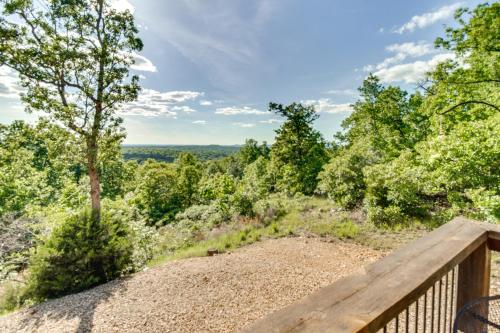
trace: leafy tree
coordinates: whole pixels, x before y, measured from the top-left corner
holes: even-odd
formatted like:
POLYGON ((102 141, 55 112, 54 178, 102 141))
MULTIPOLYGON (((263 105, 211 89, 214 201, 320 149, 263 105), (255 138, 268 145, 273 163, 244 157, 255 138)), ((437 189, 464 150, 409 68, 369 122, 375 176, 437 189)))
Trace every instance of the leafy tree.
POLYGON ((323 170, 319 175, 318 192, 325 194, 330 198, 343 207, 352 208, 362 201, 364 197, 366 186, 363 171, 364 167, 374 164, 378 159, 373 150, 369 149, 367 145, 362 142, 357 142, 351 146, 338 150, 328 164, 325 165, 323 170))
POLYGON ((256 160, 261 156, 268 158, 270 149, 269 149, 265 140, 260 147, 257 140, 251 139, 247 139, 244 145, 237 154, 243 165, 248 165, 252 163, 256 160))
POLYGON ((58 126, 43 121, 33 126, 29 125, 21 121, 16 121, 9 125, 0 125, 0 215, 7 212, 23 212, 28 204, 46 206, 56 201, 67 181, 73 181, 74 175, 72 167, 78 163, 73 156, 78 155, 79 147, 75 138, 58 126))
POLYGON ((286 118, 285 122, 282 125, 277 131, 276 141, 272 147, 270 155, 271 156, 272 170, 276 177, 276 185, 279 190, 283 190, 292 194, 297 193, 311 194, 315 190, 317 183, 317 176, 327 159, 326 145, 320 133, 312 127, 313 122, 319 117, 312 106, 306 106, 296 103, 286 106, 270 102, 269 109, 286 118))
POLYGON ((432 73, 427 81, 429 86, 425 88, 428 93, 426 104, 428 110, 433 120, 432 124, 435 131, 442 135, 451 129, 456 124, 462 121, 471 121, 479 119, 484 119, 500 111, 500 74, 498 66, 500 59, 500 3, 478 5, 474 10, 463 8, 457 10, 455 16, 459 24, 457 28, 447 27, 445 38, 437 38, 435 42, 436 46, 455 53, 456 60, 443 63, 432 73), (466 16, 471 17, 467 21, 466 16))
POLYGON ((318 191, 326 194, 343 207, 352 207, 360 203, 364 197, 366 186, 365 178, 363 174, 364 168, 370 165, 387 162, 397 157, 404 149, 414 147, 416 143, 424 139, 427 133, 426 126, 428 117, 419 110, 423 102, 423 97, 419 92, 410 96, 399 87, 385 86, 381 85, 379 79, 373 75, 369 75, 364 81, 359 90, 361 98, 354 105, 354 112, 341 123, 345 132, 337 134, 338 143, 335 148, 331 159, 319 176, 320 180, 318 191))
POLYGON ((133 61, 133 52, 141 50, 143 45, 138 37, 132 14, 128 11, 121 12, 115 11, 107 0, 91 0, 79 1, 51 0, 47 6, 37 5, 34 1, 2 0, 4 17, 0 21, 0 63, 18 71, 23 87, 27 90, 22 96, 23 101, 27 106, 27 111, 41 111, 47 113, 51 121, 62 124, 80 138, 84 144, 85 159, 90 182, 90 190, 93 219, 100 220, 100 207, 99 150, 104 148, 101 144, 105 137, 107 142, 118 142, 124 137, 120 126, 122 119, 115 114, 121 103, 133 101, 137 98, 139 89, 137 76, 129 77, 128 70, 133 61))
POLYGON ((182 206, 186 208, 194 204, 199 190, 199 183, 201 179, 203 170, 202 166, 196 157, 189 153, 181 153, 176 160, 177 174, 177 179, 179 192, 182 202, 182 206))
POLYGON ((425 128, 421 124, 426 118, 419 115, 418 110, 422 101, 422 96, 418 93, 409 97, 407 93, 400 88, 391 86, 383 87, 376 76, 370 74, 359 89, 361 97, 354 105, 354 112, 342 122, 342 126, 346 134, 345 144, 349 146, 361 141, 368 143, 371 149, 382 159, 393 158, 397 156, 400 150, 406 147, 410 147, 417 142, 425 128), (414 135, 416 131, 421 132, 420 136, 414 135))
POLYGON ((182 199, 178 187, 177 174, 174 166, 165 163, 157 162, 150 160, 143 164, 139 170, 138 186, 135 193, 135 202, 138 208, 148 217, 148 221, 152 224, 164 224, 173 219, 178 212, 182 209, 182 199))
POLYGON ((235 178, 230 175, 226 174, 216 174, 209 177, 205 177, 201 180, 199 193, 202 203, 207 204, 215 203, 223 212, 228 212, 231 204, 232 196, 236 190, 236 183, 235 178))

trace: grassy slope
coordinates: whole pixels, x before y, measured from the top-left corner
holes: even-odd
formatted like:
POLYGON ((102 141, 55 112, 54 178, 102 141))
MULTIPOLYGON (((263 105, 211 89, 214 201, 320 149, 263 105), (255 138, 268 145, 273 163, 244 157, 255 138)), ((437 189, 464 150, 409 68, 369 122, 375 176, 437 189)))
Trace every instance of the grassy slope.
MULTIPOLYGON (((206 256, 209 249, 214 249, 221 253, 265 239, 285 237, 304 236, 324 237, 330 239, 340 239, 346 241, 353 241, 375 249, 392 250, 414 239, 418 238, 427 232, 425 226, 417 223, 411 226, 401 227, 397 229, 379 228, 366 222, 363 214, 358 211, 345 211, 341 210, 329 200, 320 198, 306 198, 299 201, 290 202, 288 213, 267 224, 260 223, 255 219, 245 219, 232 223, 210 233, 201 236, 199 241, 182 244, 176 248, 162 251, 150 262, 150 266, 158 265, 166 261, 192 257, 206 256)), ((173 234, 162 237, 161 242, 172 243, 173 234)))

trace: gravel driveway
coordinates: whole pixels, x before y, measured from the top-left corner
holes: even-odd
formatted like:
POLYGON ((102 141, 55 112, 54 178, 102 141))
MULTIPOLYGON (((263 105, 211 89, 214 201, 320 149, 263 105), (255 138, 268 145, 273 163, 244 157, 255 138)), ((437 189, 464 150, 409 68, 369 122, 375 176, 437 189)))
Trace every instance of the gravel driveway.
POLYGON ((186 259, 170 262, 123 279, 117 280, 88 291, 47 302, 38 306, 5 316, 0 318, 0 332, 207 332, 233 332, 266 315, 291 303, 381 257, 382 253, 353 243, 337 241, 327 242, 317 238, 285 238, 259 242, 227 254, 210 257, 186 259))

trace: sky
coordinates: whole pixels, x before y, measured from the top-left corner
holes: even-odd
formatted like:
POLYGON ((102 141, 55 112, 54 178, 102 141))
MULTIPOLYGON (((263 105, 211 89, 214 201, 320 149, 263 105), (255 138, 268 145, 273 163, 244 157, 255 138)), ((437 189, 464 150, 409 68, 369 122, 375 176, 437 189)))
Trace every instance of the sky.
MULTIPOLYGON (((370 72, 375 73, 384 84, 398 85, 412 92, 421 78, 439 62, 452 57, 448 52, 434 49, 433 42, 436 37, 444 35, 444 26, 453 24, 453 12, 461 6, 474 7, 479 1, 422 0, 418 1, 384 0, 251 0, 110 0, 116 9, 133 11, 145 47, 141 53, 135 55, 136 61, 130 72, 140 75, 142 90, 137 101, 122 106, 119 111, 127 131, 126 144, 242 144, 248 137, 273 143, 276 130, 284 120, 268 111, 269 102, 288 104, 294 102, 314 105, 320 116, 314 126, 330 141, 341 123, 352 111, 351 103, 357 100, 357 89, 370 72)), ((0 66, 0 123, 9 123, 16 119, 35 121, 37 115, 28 115, 19 101, 16 74, 0 66)))

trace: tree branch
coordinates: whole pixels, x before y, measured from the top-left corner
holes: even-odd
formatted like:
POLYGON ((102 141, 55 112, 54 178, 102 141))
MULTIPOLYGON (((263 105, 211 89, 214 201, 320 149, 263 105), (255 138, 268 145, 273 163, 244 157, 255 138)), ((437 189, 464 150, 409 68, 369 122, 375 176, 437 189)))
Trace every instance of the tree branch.
POLYGON ((448 113, 462 106, 470 104, 481 104, 492 108, 496 110, 496 111, 500 111, 500 108, 493 104, 487 102, 475 100, 469 100, 471 101, 467 101, 459 103, 443 112, 437 114, 443 115, 448 113))

